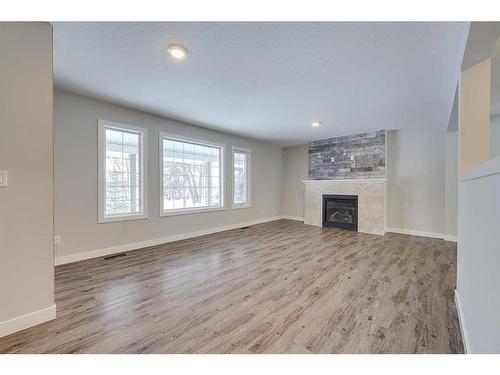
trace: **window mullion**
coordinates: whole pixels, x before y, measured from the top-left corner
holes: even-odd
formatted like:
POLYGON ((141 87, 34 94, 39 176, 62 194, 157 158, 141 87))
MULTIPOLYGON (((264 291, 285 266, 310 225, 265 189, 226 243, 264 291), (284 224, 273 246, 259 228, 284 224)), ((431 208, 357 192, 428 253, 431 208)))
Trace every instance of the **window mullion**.
MULTIPOLYGON (((213 186, 212 179, 215 173, 216 169, 222 170, 221 159, 223 150, 223 146, 217 146, 201 141, 186 140, 179 137, 170 137, 162 133, 160 135, 162 152, 165 152, 165 147, 172 147, 172 151, 176 157, 179 157, 180 165, 176 167, 182 170, 182 186, 179 186, 179 180, 176 176, 175 157, 174 160, 174 169, 170 171, 165 165, 165 161, 162 159, 162 168, 160 168, 161 178, 164 181, 162 201, 162 212, 166 214, 184 211, 190 211, 220 208, 223 208, 222 185, 221 181, 217 186, 213 186), (182 157, 178 156, 176 152, 177 148, 182 150, 182 157), (176 199, 178 193, 182 196, 176 199), (217 163, 213 162, 216 157, 217 163), (178 207, 180 202, 181 207, 178 207)), ((219 171, 219 180, 223 181, 219 171)))
POLYGON ((99 222, 126 220, 130 218, 141 218, 145 216, 144 192, 145 188, 144 173, 144 145, 146 130, 125 125, 99 120, 99 160, 100 190, 99 201, 99 222))

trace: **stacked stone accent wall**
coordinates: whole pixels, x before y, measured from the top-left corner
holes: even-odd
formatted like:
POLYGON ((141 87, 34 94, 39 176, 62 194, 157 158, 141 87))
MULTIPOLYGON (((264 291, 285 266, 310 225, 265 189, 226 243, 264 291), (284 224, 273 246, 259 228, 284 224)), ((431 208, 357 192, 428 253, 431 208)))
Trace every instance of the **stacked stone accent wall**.
POLYGON ((309 143, 309 178, 314 179, 350 179, 385 178, 386 142, 385 130, 380 130, 375 132, 352 135, 316 141, 309 143))

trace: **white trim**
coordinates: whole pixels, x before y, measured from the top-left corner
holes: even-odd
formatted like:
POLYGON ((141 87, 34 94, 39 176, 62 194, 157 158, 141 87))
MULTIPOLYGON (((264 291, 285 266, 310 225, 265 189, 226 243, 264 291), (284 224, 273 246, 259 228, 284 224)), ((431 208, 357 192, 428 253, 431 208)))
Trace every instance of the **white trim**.
POLYGON ((104 218, 99 218, 98 221, 99 224, 107 223, 120 222, 128 221, 133 220, 145 220, 149 218, 143 214, 136 214, 134 215, 124 215, 108 216, 104 218))
POLYGON ((388 227, 384 229, 387 232, 403 234, 418 236, 432 238, 444 239, 444 235, 443 233, 439 233, 422 231, 406 229, 396 228, 390 228, 388 227))
POLYGON ((458 242, 458 236, 456 236, 444 235, 443 239, 446 241, 453 242, 458 242))
POLYGON ((147 208, 147 189, 147 146, 148 142, 147 129, 125 124, 98 119, 98 223, 103 223, 118 222, 132 220, 148 219, 147 208), (142 212, 135 214, 113 215, 105 216, 104 212, 105 198, 105 165, 106 161, 105 144, 105 136, 104 132, 106 128, 113 128, 119 130, 140 134, 140 144, 139 142, 142 191, 142 212))
POLYGON ((383 183, 387 182, 387 178, 375 178, 371 179, 303 179, 302 182, 305 183, 309 184, 314 183, 333 183, 331 182, 338 183, 383 183))
POLYGON ((282 219, 292 220, 297 221, 302 221, 302 222, 304 221, 304 217, 290 216, 286 215, 282 215, 282 219))
POLYGON ((225 210, 226 208, 225 201, 225 169, 225 145, 223 144, 182 136, 166 132, 159 132, 158 143, 158 173, 159 177, 158 180, 159 184, 158 195, 159 202, 158 203, 160 217, 173 216, 185 214, 201 213, 205 212, 225 210), (205 145, 219 148, 220 152, 220 194, 221 204, 217 206, 209 206, 188 208, 182 209, 164 210, 163 203, 163 191, 164 187, 163 180, 163 140, 165 139, 176 140, 183 142, 187 142, 199 145, 205 145))
POLYGON ((246 203, 236 204, 233 203, 232 207, 231 208, 232 210, 236 210, 241 209, 250 208, 252 207, 250 203, 246 203))
POLYGON ((236 209, 249 208, 251 207, 251 181, 252 181, 251 177, 252 173, 251 166, 251 150, 235 146, 232 147, 231 158, 232 165, 231 168, 231 182, 232 180, 231 189, 231 195, 232 209, 236 209), (235 183, 234 178, 234 153, 237 152, 247 154, 247 163, 246 167, 247 171, 247 179, 246 183, 247 193, 247 201, 243 203, 234 203, 234 187, 235 183))
POLYGON ((11 334, 34 326, 54 319, 56 318, 56 305, 54 304, 46 308, 23 315, 14 318, 6 321, 0 322, 0 338, 11 334))
POLYGON ((203 207, 195 208, 177 209, 161 212, 160 213, 160 217, 177 216, 177 215, 192 214, 208 212, 217 211, 221 211, 226 210, 226 207, 222 206, 223 207, 218 206, 216 207, 203 207))
POLYGON ((177 140, 183 142, 187 142, 196 144, 201 145, 208 145, 208 146, 224 148, 225 144, 215 142, 202 139, 199 139, 167 132, 159 132, 160 138, 163 137, 170 139, 177 140))
POLYGON ((459 298, 458 293, 459 292, 455 289, 454 293, 454 297, 457 313, 460 328, 461 332, 463 345, 464 347, 464 351, 467 355, 470 351, 468 343, 468 337, 465 325, 465 321, 463 317, 459 298))
POLYGON ((81 252, 70 255, 55 258, 55 266, 98 257, 107 256, 112 254, 135 250, 138 249, 183 240, 210 234, 239 228, 282 219, 281 215, 272 217, 254 220, 220 227, 212 228, 186 233, 159 238, 121 245, 84 252, 81 252))

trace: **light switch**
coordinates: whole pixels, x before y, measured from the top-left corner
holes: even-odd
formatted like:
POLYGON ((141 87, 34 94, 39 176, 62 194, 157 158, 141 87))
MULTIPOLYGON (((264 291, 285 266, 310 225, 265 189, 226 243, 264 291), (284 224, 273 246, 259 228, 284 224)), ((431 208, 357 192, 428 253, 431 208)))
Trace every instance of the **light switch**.
POLYGON ((0 187, 6 187, 8 186, 7 181, 7 171, 5 170, 0 170, 0 187))

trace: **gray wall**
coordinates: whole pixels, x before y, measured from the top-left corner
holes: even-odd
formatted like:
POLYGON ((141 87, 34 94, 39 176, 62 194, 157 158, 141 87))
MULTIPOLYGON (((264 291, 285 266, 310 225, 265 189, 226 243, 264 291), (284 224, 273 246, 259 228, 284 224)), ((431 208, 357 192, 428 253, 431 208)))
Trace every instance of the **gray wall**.
POLYGON ((281 187, 283 166, 281 148, 270 144, 213 131, 108 103, 64 92, 56 91, 55 98, 56 155, 55 182, 55 224, 56 234, 62 236, 62 244, 56 247, 56 258, 73 254, 196 231, 277 216, 281 215, 281 187), (225 144, 226 148, 226 173, 225 186, 226 210, 164 217, 159 217, 158 200, 158 131, 164 131, 172 133, 225 144), (97 223, 97 119, 103 119, 148 128, 148 219, 102 224, 97 223), (228 160, 232 146, 238 146, 252 150, 252 208, 232 210, 230 198, 231 190, 228 160))
MULTIPOLYGON (((8 188, 0 188, 0 336, 8 329, 6 321, 52 307, 54 302, 53 241, 53 169, 52 70, 52 26, 47 23, 0 23, 0 169, 8 170, 8 188)), ((19 329, 30 319, 14 325, 19 329)))
POLYGON ((459 238, 457 250, 457 296, 461 325, 468 351, 472 353, 500 353, 500 274, 499 270, 500 256, 500 155, 462 176, 459 186, 459 211, 458 228, 459 238))
POLYGON ((308 177, 308 145, 298 145, 300 146, 290 147, 284 149, 284 164, 283 183, 282 206, 282 215, 298 218, 304 218, 304 193, 305 187, 302 180, 308 177))
MULTIPOLYGON (((388 227, 412 231, 418 231, 444 234, 445 212, 445 132, 425 132, 404 130, 387 132, 387 175, 388 179, 387 194, 388 205, 387 220, 388 227)), ((285 148, 284 176, 283 215, 303 217, 304 188, 302 180, 307 172, 307 145, 285 148)))
POLYGON ((444 235, 451 237, 457 237, 458 205, 458 131, 453 132, 447 132, 445 136, 445 217, 445 226, 444 235))
POLYGON ((491 158, 493 158, 497 156, 500 156, 500 114, 495 114, 497 115, 491 115, 490 118, 490 154, 491 158))
POLYGON ((342 179, 365 178, 381 178, 385 177, 385 130, 375 132, 358 134, 315 141, 309 143, 309 178, 316 179, 342 179))
POLYGON ((444 233, 445 187, 445 132, 428 132, 409 130, 388 131, 387 138, 387 227, 391 228, 440 234, 444 233))

